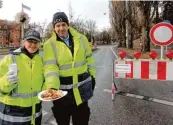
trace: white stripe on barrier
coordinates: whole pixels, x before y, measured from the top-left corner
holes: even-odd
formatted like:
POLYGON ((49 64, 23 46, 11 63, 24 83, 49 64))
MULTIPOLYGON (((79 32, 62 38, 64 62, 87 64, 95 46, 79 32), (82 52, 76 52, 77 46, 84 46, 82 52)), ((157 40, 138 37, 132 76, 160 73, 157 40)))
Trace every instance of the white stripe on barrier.
POLYGON ((167 62, 166 67, 166 80, 173 80, 173 70, 172 72, 173 68, 173 62, 167 62))
POLYGON ((140 61, 137 60, 133 62, 134 66, 133 64, 133 78, 140 79, 141 77, 141 61, 140 61))
POLYGON ((128 78, 139 79, 143 79, 160 80, 169 80, 173 81, 173 77, 172 73, 173 73, 172 69, 173 65, 173 61, 165 61, 149 60, 132 60, 134 59, 129 60, 125 59, 126 60, 115 60, 115 64, 114 69, 115 78, 128 78), (116 64, 127 64, 125 63, 132 64, 132 66, 131 73, 133 74, 127 73, 121 73, 118 69, 116 73, 116 64), (130 62, 132 63, 127 63, 130 62))
POLYGON ((156 61, 150 61, 149 64, 149 79, 154 79, 152 80, 157 79, 157 66, 158 66, 156 61))
MULTIPOLYGON (((122 78, 126 78, 126 74, 124 73, 118 73, 118 76, 122 78)), ((119 61, 118 65, 119 64, 125 64, 125 61, 119 61)))

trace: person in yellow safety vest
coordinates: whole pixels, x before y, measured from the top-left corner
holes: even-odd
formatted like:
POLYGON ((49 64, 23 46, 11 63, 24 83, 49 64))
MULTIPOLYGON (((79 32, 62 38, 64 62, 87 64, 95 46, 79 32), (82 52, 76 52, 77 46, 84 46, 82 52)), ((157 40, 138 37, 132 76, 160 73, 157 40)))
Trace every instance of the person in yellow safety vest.
POLYGON ((88 125, 90 114, 90 109, 88 105, 88 101, 93 95, 95 84, 96 71, 94 65, 94 61, 89 43, 86 37, 78 32, 76 30, 69 26, 69 22, 67 16, 64 12, 56 12, 53 17, 53 25, 54 31, 53 31, 50 39, 45 43, 43 48, 44 54, 43 58, 44 64, 45 87, 48 89, 58 89, 63 90, 69 92, 66 96, 58 100, 53 101, 53 105, 52 110, 55 118, 58 125, 70 125, 70 116, 72 116, 73 125, 88 125))
POLYGON ((5 56, 0 62, 0 125, 41 125, 42 114, 41 111, 41 103, 37 96, 40 91, 42 91, 43 81, 44 83, 43 66, 43 62, 41 56, 39 56, 39 48, 41 39, 39 33, 33 30, 30 30, 26 32, 26 33, 23 40, 24 44, 21 48, 18 49, 13 51, 14 52, 9 55, 5 56), (16 67, 17 64, 17 69, 16 67))

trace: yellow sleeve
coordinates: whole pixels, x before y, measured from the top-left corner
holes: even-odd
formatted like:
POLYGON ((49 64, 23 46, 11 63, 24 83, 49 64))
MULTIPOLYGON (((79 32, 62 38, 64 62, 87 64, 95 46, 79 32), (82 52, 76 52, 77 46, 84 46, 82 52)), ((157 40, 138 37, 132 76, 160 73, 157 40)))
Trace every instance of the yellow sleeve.
POLYGON ((9 93, 18 85, 16 84, 10 84, 6 76, 6 74, 8 71, 8 65, 12 63, 12 60, 10 55, 6 56, 0 61, 0 92, 9 93))
POLYGON ((84 38, 83 36, 86 47, 86 58, 89 71, 91 75, 95 78, 96 76, 96 71, 95 67, 94 60, 92 53, 92 51, 87 38, 84 36, 84 38))
POLYGON ((51 89, 49 88, 59 89, 60 85, 59 74, 59 68, 57 64, 57 63, 53 49, 51 45, 51 42, 49 40, 44 44, 43 51, 44 55, 43 56, 43 60, 44 66, 43 70, 45 79, 44 88, 45 89, 51 89))

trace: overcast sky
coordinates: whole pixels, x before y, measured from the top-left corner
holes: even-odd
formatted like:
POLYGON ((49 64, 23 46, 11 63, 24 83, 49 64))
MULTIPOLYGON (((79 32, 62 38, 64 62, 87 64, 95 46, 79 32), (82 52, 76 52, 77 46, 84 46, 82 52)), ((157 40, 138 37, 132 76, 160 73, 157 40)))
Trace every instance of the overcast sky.
MULTIPOLYGON (((46 19, 49 21, 47 22, 51 22, 53 14, 58 11, 62 11, 66 12, 67 15, 68 13, 68 4, 70 0, 3 0, 3 8, 0 9, 0 19, 3 19, 14 20, 15 15, 16 13, 21 11, 21 5, 22 3, 30 7, 31 7, 31 11, 25 10, 24 11, 28 13, 31 18, 31 22, 42 22, 46 19)), ((80 16, 80 18, 86 19, 90 19, 95 20, 99 29, 102 29, 107 27, 110 26, 109 21, 109 17, 108 0, 71 0, 72 7, 75 14, 74 17, 76 17, 80 16), (103 14, 106 13, 106 15, 103 14)))

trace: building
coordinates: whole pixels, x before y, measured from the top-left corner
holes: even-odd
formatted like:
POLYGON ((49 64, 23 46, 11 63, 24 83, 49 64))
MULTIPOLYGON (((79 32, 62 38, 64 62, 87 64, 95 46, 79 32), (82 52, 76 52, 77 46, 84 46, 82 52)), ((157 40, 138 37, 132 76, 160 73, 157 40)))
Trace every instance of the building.
POLYGON ((0 47, 12 47, 14 43, 15 45, 16 43, 20 42, 21 38, 21 25, 14 22, 15 21, 0 20, 0 47))

